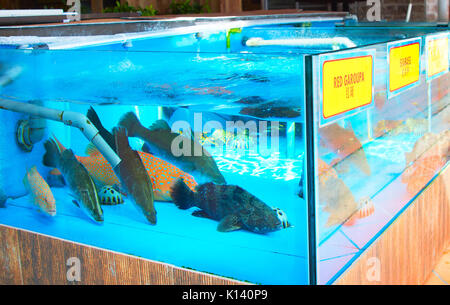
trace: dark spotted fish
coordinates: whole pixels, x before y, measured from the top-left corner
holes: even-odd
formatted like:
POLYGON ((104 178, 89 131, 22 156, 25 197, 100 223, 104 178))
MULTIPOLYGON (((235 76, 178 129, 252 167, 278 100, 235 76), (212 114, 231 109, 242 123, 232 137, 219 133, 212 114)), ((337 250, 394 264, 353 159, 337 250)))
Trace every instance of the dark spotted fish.
POLYGON ((260 200, 245 190, 238 186, 232 185, 217 185, 213 183, 207 183, 197 186, 195 193, 181 180, 178 180, 172 188, 171 195, 176 205, 181 209, 187 209, 193 207, 197 207, 202 210, 193 213, 194 216, 198 216, 205 217, 220 221, 217 230, 221 232, 225 232, 242 229, 261 234, 278 230, 284 227, 283 226, 275 211, 260 200))

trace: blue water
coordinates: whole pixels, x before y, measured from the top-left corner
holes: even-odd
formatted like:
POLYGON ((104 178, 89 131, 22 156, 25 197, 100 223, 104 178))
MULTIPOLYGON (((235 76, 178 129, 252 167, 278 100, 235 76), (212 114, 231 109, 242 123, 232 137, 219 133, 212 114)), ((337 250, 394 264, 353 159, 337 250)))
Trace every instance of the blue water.
POLYGON ((190 216, 192 209, 186 211, 178 209, 172 202, 156 202, 155 207, 158 213, 158 225, 150 226, 145 219, 127 199, 124 204, 117 206, 103 206, 105 221, 103 225, 96 224, 84 215, 80 209, 73 204, 66 188, 52 189, 57 202, 57 217, 50 218, 36 211, 26 196, 14 200, 8 199, 6 209, 0 209, 0 221, 4 224, 65 239, 154 260, 191 268, 241 280, 267 284, 303 284, 308 282, 307 261, 307 249, 305 240, 298 236, 306 236, 306 205, 295 193, 298 180, 273 179, 270 175, 258 175, 246 174, 222 167, 222 172, 228 183, 239 185, 257 196, 269 205, 281 208, 287 215, 294 227, 264 235, 260 235, 244 231, 221 233, 216 231, 217 221, 190 216), (283 190, 282 201, 279 195, 279 190, 283 190))

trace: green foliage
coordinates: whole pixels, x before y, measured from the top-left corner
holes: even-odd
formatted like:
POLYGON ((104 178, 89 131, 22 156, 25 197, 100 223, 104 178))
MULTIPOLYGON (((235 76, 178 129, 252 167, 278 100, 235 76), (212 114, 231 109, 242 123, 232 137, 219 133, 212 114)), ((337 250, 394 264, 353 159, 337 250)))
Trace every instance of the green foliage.
POLYGON ((172 14, 195 14, 199 13, 210 12, 211 10, 208 1, 203 5, 196 1, 195 0, 193 4, 191 4, 191 0, 172 0, 172 1, 169 7, 172 14))
POLYGON ((152 5, 150 5, 146 7, 141 9, 139 7, 139 11, 141 11, 141 16, 154 16, 158 13, 156 9, 154 9, 152 5))
POLYGON ((114 7, 108 7, 104 9, 103 10, 104 13, 112 13, 133 12, 140 12, 142 17, 143 16, 153 16, 157 14, 157 10, 154 9, 152 5, 150 5, 144 8, 130 6, 127 1, 123 4, 120 3, 120 1, 116 1, 116 6, 114 7))

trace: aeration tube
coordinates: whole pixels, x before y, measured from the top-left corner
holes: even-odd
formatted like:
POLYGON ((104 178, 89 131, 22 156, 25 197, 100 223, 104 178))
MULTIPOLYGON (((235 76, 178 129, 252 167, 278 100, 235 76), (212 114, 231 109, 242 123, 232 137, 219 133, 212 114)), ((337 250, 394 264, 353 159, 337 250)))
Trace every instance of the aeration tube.
POLYGON ((58 110, 32 104, 10 100, 0 98, 0 109, 3 109, 27 114, 51 120, 62 122, 67 125, 78 128, 84 134, 87 139, 95 145, 114 169, 121 161, 121 160, 114 151, 99 134, 98 130, 86 116, 80 113, 69 111, 58 110))
POLYGON ((346 37, 320 38, 304 38, 282 39, 275 39, 265 40, 259 37, 249 38, 249 39, 245 41, 245 45, 250 47, 265 46, 289 46, 308 47, 312 47, 336 45, 342 46, 346 48, 352 48, 357 46, 353 41, 346 37))

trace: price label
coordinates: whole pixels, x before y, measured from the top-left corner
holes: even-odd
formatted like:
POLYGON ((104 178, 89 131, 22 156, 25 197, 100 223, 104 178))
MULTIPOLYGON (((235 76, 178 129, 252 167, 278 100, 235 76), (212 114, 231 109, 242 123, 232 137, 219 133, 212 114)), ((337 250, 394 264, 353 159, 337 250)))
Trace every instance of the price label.
POLYGON ((427 72, 427 80, 433 79, 448 72, 449 68, 449 33, 433 35, 426 37, 426 50, 427 72))
POLYGON ((389 97, 393 96, 410 88, 411 88, 420 83, 420 63, 421 39, 419 38, 405 41, 392 43, 388 44, 388 57, 389 75, 388 79, 389 97))
POLYGON ((352 52, 331 54, 327 56, 322 55, 320 58, 321 66, 321 79, 322 99, 321 108, 322 112, 321 121, 321 125, 361 110, 373 103, 373 66, 374 56, 373 51, 367 52, 359 51, 361 52, 352 52), (332 58, 337 56, 339 58, 332 58))

